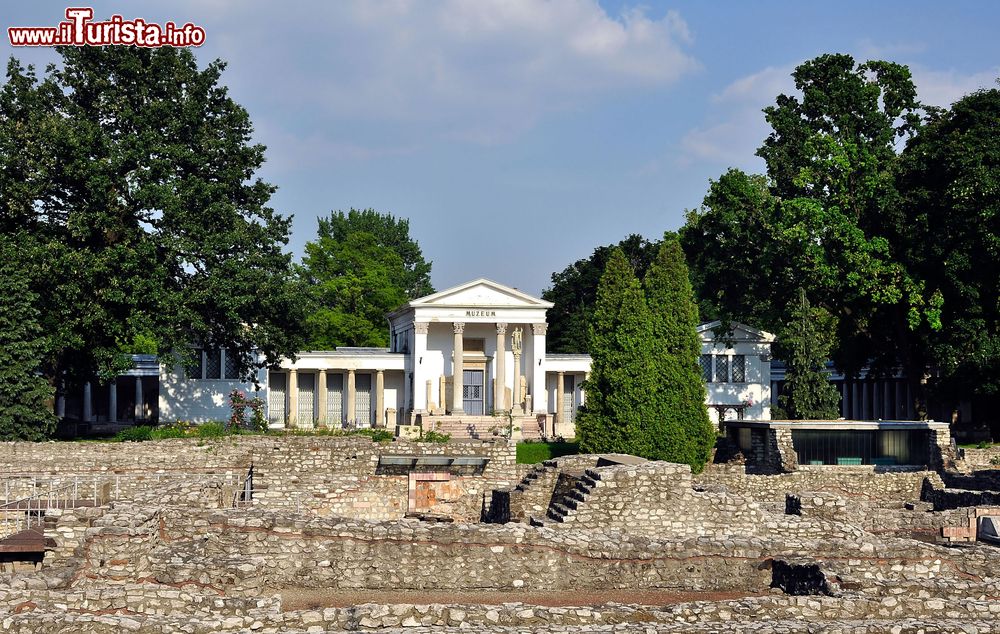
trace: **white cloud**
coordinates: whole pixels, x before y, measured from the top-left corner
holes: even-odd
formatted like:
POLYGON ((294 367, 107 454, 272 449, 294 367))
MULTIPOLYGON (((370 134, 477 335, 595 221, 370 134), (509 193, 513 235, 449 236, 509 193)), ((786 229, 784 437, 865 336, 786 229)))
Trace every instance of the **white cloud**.
POLYGON ((396 1, 342 1, 311 5, 262 3, 213 4, 210 12, 199 7, 200 15, 209 15, 221 25, 216 30, 206 25, 212 53, 232 62, 226 80, 235 90, 265 97, 272 107, 317 118, 335 137, 352 132, 338 128, 338 123, 350 121, 352 126, 385 126, 409 136, 405 143, 387 139, 385 145, 418 143, 436 138, 488 144, 506 142, 531 127, 548 112, 584 107, 593 100, 666 86, 700 66, 687 49, 692 39, 684 20, 673 11, 657 19, 636 8, 617 16, 610 15, 594 0, 445 0, 430 2, 396 1), (237 66, 254 72, 234 72, 237 66))
MULTIPOLYGON (((680 142, 680 154, 676 161, 679 165, 687 165, 700 161, 749 169, 762 169, 764 163, 753 155, 770 132, 761 110, 768 105, 773 105, 778 94, 797 94, 791 74, 797 63, 767 68, 734 81, 712 96, 705 122, 685 133, 680 142)), ((917 65, 910 65, 920 100, 930 105, 947 107, 964 95, 981 88, 993 87, 1000 72, 1000 67, 980 72, 964 73, 953 70, 933 70, 917 65)))
POLYGON ((996 88, 996 81, 1000 74, 1000 66, 992 69, 970 74, 961 73, 954 70, 933 70, 911 64, 911 71, 918 90, 918 96, 921 101, 927 104, 941 107, 948 107, 963 96, 982 88, 996 88))
POLYGON ((684 135, 680 141, 681 153, 677 163, 685 165, 698 161, 704 161, 747 169, 760 169, 762 163, 753 155, 769 132, 762 110, 765 106, 773 104, 777 94, 794 94, 795 88, 791 73, 795 64, 767 68, 734 81, 710 98, 711 106, 705 122, 684 135))

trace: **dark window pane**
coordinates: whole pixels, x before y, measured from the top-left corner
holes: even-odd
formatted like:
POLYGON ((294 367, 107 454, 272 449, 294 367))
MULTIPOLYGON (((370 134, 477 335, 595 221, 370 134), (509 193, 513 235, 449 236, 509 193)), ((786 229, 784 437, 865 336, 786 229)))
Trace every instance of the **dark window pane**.
POLYGON ((225 357, 225 378, 234 380, 239 378, 238 358, 236 353, 232 352, 227 349, 225 357))
POLYGON ((734 355, 732 359, 732 382, 737 383, 741 383, 746 382, 745 365, 745 355, 734 355))
POLYGON ((205 355, 205 379, 221 379, 221 350, 206 350, 205 355))
POLYGON ((194 352, 194 365, 190 368, 186 369, 186 374, 188 379, 203 379, 202 349, 196 349, 194 352))
POLYGON ((728 356, 724 355, 716 355, 715 360, 715 381, 720 383, 729 382, 729 369, 728 356))
POLYGON ((700 355, 700 362, 703 382, 712 382, 712 356, 707 354, 700 355))

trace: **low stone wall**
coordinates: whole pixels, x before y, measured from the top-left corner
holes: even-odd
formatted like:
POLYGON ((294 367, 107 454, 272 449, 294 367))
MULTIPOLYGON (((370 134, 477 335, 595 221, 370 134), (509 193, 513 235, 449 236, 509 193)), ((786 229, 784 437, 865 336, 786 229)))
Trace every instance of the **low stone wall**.
POLYGON ((94 482, 111 483, 112 498, 220 508, 238 494, 249 466, 254 465, 253 503, 261 507, 361 519, 382 520, 402 518, 406 513, 418 511, 465 521, 478 521, 492 489, 512 486, 517 480, 515 444, 505 440, 428 443, 400 441, 380 443, 359 436, 238 436, 218 440, 178 439, 140 443, 3 443, 10 453, 0 456, 0 483, 12 497, 78 481, 86 491, 94 482), (485 458, 485 468, 436 466, 418 467, 416 480, 404 470, 380 467, 380 457, 387 455, 419 458, 432 457, 485 458), (433 502, 415 509, 414 486, 434 487, 433 502))
POLYGON ((450 605, 366 604, 344 608, 331 608, 280 613, 220 615, 210 620, 198 617, 144 614, 109 615, 56 612, 43 603, 4 619, 5 632, 47 634, 57 632, 117 633, 124 629, 141 633, 185 631, 197 634, 246 632, 300 632, 406 630, 415 632, 476 630, 494 632, 530 631, 621 632, 729 631, 786 632, 845 631, 888 632, 947 631, 994 631, 1000 617, 999 605, 987 599, 956 601, 911 595, 879 599, 875 598, 773 595, 718 602, 691 602, 660 609, 618 605, 591 607, 546 607, 511 603, 499 605, 450 605))
POLYGON ((961 448, 959 451, 960 457, 965 463, 967 467, 993 467, 1000 468, 1000 445, 995 445, 987 448, 961 448))
POLYGON ((747 474, 744 466, 712 465, 692 481, 696 487, 714 491, 723 491, 749 498, 758 502, 784 505, 786 494, 806 492, 829 492, 848 498, 887 502, 918 501, 920 497, 924 480, 928 479, 937 486, 943 487, 943 482, 936 472, 904 469, 890 470, 873 467, 818 467, 800 466, 796 472, 771 475, 761 475, 747 474))
POLYGON ((585 527, 617 530, 653 536, 658 539, 677 539, 734 534, 772 539, 860 538, 863 531, 849 525, 834 523, 818 518, 809 518, 768 512, 750 499, 721 492, 704 492, 693 489, 689 466, 662 462, 648 462, 637 465, 621 465, 588 469, 575 490, 552 504, 559 512, 549 514, 550 520, 545 525, 560 530, 585 527))

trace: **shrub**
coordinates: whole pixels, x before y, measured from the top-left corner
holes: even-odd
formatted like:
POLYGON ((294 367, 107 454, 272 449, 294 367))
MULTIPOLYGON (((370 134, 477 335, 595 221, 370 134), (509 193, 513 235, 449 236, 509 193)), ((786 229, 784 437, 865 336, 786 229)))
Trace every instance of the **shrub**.
POLYGON ((171 438, 183 438, 188 435, 185 429, 176 425, 166 425, 152 429, 150 436, 151 440, 159 440, 171 438))
POLYGON ((1000 466, 1000 456, 996 456, 991 459, 990 464, 994 466, 1000 466))
POLYGON ((198 426, 196 429, 196 435, 200 438, 220 438, 228 435, 225 423, 221 422, 208 422, 198 426))
POLYGON ((386 442, 391 442, 394 437, 392 433, 385 429, 360 429, 353 432, 353 435, 369 436, 373 441, 381 443, 386 442))
POLYGON ((142 442, 151 440, 152 436, 153 428, 149 426, 138 426, 123 429, 116 434, 113 439, 116 442, 142 442))
POLYGON ((422 435, 418 440, 418 442, 441 443, 446 443, 450 441, 451 435, 446 433, 442 433, 434 430, 430 430, 422 434, 422 435))

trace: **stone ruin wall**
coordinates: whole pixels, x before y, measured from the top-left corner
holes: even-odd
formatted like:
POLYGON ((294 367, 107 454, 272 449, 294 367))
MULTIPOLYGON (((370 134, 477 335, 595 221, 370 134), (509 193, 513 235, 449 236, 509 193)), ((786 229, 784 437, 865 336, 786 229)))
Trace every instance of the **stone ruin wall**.
POLYGON ((964 448, 960 449, 960 457, 965 463, 966 467, 1000 467, 1000 444, 985 448, 964 448))
POLYGON ((358 519, 385 520, 402 518, 410 509, 411 476, 376 473, 381 454, 424 456, 463 456, 489 459, 481 475, 451 475, 447 481, 436 483, 437 504, 421 510, 426 513, 446 516, 463 521, 477 521, 492 489, 516 484, 515 445, 506 441, 430 443, 405 442, 377 443, 363 437, 285 436, 243 436, 215 440, 177 439, 140 443, 0 443, 0 476, 12 497, 79 480, 87 491, 96 482, 111 483, 114 499, 154 500, 161 495, 172 503, 217 507, 237 491, 251 462, 254 466, 254 506, 358 519))
MULTIPOLYGON (((969 515, 963 510, 928 513, 926 503, 904 510, 903 502, 919 500, 922 488, 944 486, 939 475, 928 472, 879 473, 859 467, 804 469, 785 475, 755 476, 716 466, 693 478, 686 466, 660 463, 593 468, 593 457, 572 457, 538 488, 556 495, 562 481, 585 469, 600 477, 566 522, 536 528, 525 524, 443 524, 411 520, 363 521, 335 517, 330 500, 364 500, 356 491, 382 495, 375 482, 401 493, 399 477, 374 474, 378 451, 404 455, 411 445, 397 442, 385 449, 364 439, 294 437, 280 440, 251 438, 202 446, 182 440, 169 450, 154 443, 109 446, 131 455, 112 466, 122 470, 137 457, 154 465, 160 456, 179 469, 193 469, 200 458, 226 466, 220 456, 252 456, 264 484, 260 503, 250 508, 225 508, 226 481, 183 480, 135 491, 132 499, 101 507, 49 512, 45 533, 56 545, 36 572, 0 575, 0 627, 11 632, 88 632, 170 632, 304 631, 318 627, 362 629, 423 625, 530 627, 551 624, 572 627, 637 622, 668 632, 695 624, 721 631, 742 620, 848 618, 869 620, 868 631, 891 631, 873 621, 953 618, 995 625, 1000 619, 1000 587, 993 548, 954 549, 892 537, 901 530, 933 530, 969 515), (835 596, 797 597, 773 594, 719 603, 686 604, 661 610, 620 606, 585 610, 520 606, 364 606, 283 612, 274 593, 287 588, 372 590, 461 588, 475 590, 553 590, 622 588, 767 593, 777 570, 810 570, 835 596), (307 491, 318 484, 332 487, 313 505, 282 504, 265 496, 307 491), (798 514, 785 514, 789 494, 798 499, 798 514)), ((440 453, 494 451, 496 471, 484 473, 475 484, 510 489, 516 473, 512 446, 447 444, 425 448, 440 453)), ((54 474, 69 474, 69 466, 50 460, 54 474)))

